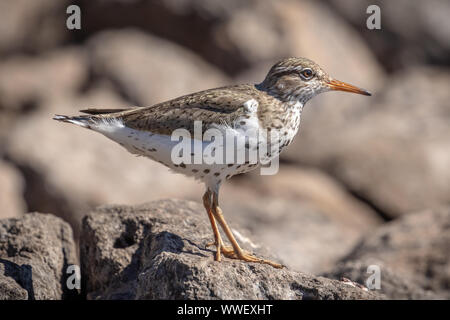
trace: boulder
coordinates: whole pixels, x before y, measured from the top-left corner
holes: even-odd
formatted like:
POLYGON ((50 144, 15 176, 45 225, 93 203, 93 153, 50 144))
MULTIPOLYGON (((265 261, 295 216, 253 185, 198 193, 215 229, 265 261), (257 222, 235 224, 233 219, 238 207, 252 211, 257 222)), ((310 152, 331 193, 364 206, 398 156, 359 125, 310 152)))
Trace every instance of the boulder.
POLYGON ((426 299, 430 298, 449 299, 450 295, 449 285, 450 281, 450 259, 449 255, 450 241, 450 207, 442 207, 434 210, 427 210, 406 215, 377 229, 372 233, 367 235, 341 263, 330 272, 324 274, 329 277, 338 278, 343 276, 364 285, 368 275, 367 268, 370 264, 379 266, 381 273, 381 292, 391 299, 426 299))
POLYGON ((96 209, 84 218, 80 246, 82 273, 85 284, 85 290, 89 299, 377 299, 383 296, 346 283, 283 269, 275 269, 267 265, 242 262, 225 258, 220 262, 214 261, 213 250, 204 248, 205 243, 211 240, 212 234, 204 208, 199 203, 176 200, 161 200, 138 206, 104 206, 96 209))
POLYGON ((66 283, 68 278, 67 267, 77 264, 76 251, 72 235, 72 231, 69 225, 53 215, 37 213, 29 213, 18 219, 13 218, 0 220, 0 299, 56 300, 76 297, 78 293, 76 289, 70 290, 66 283))

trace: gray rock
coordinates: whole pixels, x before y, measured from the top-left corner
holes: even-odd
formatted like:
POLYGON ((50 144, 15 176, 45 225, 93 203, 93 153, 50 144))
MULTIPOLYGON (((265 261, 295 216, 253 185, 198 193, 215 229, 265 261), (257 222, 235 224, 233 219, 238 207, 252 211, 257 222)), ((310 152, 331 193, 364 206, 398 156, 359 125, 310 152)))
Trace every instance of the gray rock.
POLYGON ((212 249, 204 249, 204 244, 211 240, 212 234, 206 214, 199 203, 177 200, 161 200, 138 206, 105 206, 97 209, 84 218, 80 247, 83 275, 88 299, 379 299, 383 296, 338 281, 291 271, 287 269, 278 270, 266 265, 244 263, 224 258, 222 262, 214 262, 212 249))
POLYGON ((78 294, 75 290, 69 290, 66 285, 67 274, 66 269, 69 265, 77 264, 76 253, 70 226, 58 218, 50 214, 30 213, 19 219, 8 219, 0 220, 0 299, 27 299, 31 300, 64 299, 74 297, 78 294))
POLYGON ((399 299, 450 298, 449 284, 450 280, 450 258, 449 254, 450 244, 450 207, 409 214, 376 230, 373 234, 368 235, 338 267, 324 275, 335 278, 346 277, 352 280, 363 284, 369 275, 366 271, 368 265, 379 265, 381 273, 381 292, 390 298, 399 299))
POLYGON ((380 266, 380 285, 379 292, 385 295, 390 299, 411 299, 415 300, 426 299, 442 299, 443 297, 431 291, 423 289, 414 282, 408 280, 403 277, 401 272, 397 272, 384 263, 380 260, 372 258, 366 259, 347 261, 336 264, 331 271, 322 274, 322 276, 329 278, 342 280, 344 278, 364 286, 369 286, 370 283, 374 284, 370 278, 373 274, 373 269, 371 270, 371 266, 380 266))

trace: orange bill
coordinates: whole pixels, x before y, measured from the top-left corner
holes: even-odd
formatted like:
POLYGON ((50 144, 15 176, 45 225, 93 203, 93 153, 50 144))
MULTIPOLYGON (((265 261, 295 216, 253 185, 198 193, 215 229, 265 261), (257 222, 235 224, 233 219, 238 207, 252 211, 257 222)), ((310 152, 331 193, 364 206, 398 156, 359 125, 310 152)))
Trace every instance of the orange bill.
POLYGON ((349 92, 360 94, 368 96, 371 96, 371 93, 364 89, 360 88, 357 87, 347 83, 336 80, 333 79, 328 82, 329 87, 333 90, 335 90, 349 92))

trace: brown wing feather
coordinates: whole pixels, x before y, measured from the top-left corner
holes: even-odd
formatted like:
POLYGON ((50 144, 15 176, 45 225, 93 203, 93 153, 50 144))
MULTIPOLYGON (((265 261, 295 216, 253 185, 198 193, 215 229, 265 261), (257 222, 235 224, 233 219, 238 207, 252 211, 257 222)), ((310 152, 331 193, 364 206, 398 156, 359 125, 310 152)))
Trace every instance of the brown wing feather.
POLYGON ((93 108, 90 108, 86 109, 80 110, 80 112, 93 115, 97 115, 114 113, 126 111, 134 109, 135 108, 131 108, 113 109, 107 109, 93 108))
POLYGON ((176 128, 185 128, 192 132, 194 125, 194 120, 201 120, 203 123, 203 132, 213 124, 218 123, 224 123, 231 124, 235 119, 244 114, 243 104, 248 100, 256 96, 258 91, 251 85, 239 85, 237 86, 225 87, 199 92, 184 96, 149 107, 140 108, 118 114, 127 126, 141 130, 150 131, 161 134, 171 134, 176 128))
POLYGON ((245 114, 244 103, 253 98, 261 101, 261 93, 252 85, 238 85, 207 90, 194 93, 148 107, 137 107, 125 109, 88 109, 83 111, 94 115, 94 117, 110 119, 113 118, 120 118, 126 126, 136 129, 161 134, 171 134, 175 129, 184 128, 192 132, 195 120, 202 120, 202 131, 207 130, 210 126, 218 123, 229 124, 233 123, 237 118, 245 114))

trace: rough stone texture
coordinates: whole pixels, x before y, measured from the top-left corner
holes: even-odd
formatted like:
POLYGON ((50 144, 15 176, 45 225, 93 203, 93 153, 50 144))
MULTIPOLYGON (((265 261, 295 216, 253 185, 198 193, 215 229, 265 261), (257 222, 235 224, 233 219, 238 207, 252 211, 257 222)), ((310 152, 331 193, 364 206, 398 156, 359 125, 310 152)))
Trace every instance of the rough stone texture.
POLYGON ((450 201, 450 141, 449 112, 448 103, 450 96, 448 85, 450 78, 448 70, 424 67, 408 70, 393 77, 386 86, 363 104, 357 104, 339 116, 334 117, 332 112, 329 117, 317 118, 314 126, 308 126, 309 110, 314 111, 307 105, 303 116, 305 126, 300 129, 300 134, 282 155, 285 159, 322 168, 335 177, 354 193, 372 204, 390 217, 396 217, 402 214, 427 208, 431 208, 450 201))
MULTIPOLYGON (((356 244, 362 235, 379 225, 382 221, 371 209, 350 196, 343 188, 329 177, 318 170, 301 168, 282 163, 278 173, 272 176, 261 176, 258 170, 246 175, 236 177, 223 185, 221 192, 221 201, 225 216, 232 222, 236 222, 239 227, 249 230, 252 235, 252 242, 247 242, 251 247, 256 242, 269 247, 271 252, 275 252, 285 261, 287 266, 295 270, 317 274, 328 269, 345 256, 356 244)), ((241 241, 250 241, 246 237, 242 237, 241 241)))
POLYGON ((366 236, 360 244, 343 260, 341 265, 326 275, 338 278, 344 276, 358 282, 363 283, 367 277, 367 266, 372 264, 379 265, 381 270, 381 292, 385 293, 389 298, 399 299, 436 298, 450 299, 450 208, 444 207, 439 209, 423 211, 406 215, 397 220, 379 228, 373 233, 366 236))
POLYGON ((24 201, 22 195, 24 190, 24 184, 23 177, 17 169, 12 166, 8 163, 0 160, 0 209, 1 207, 0 215, 0 219, 16 217, 20 217, 26 210, 26 205, 24 201))
POLYGON ((0 299, 24 299, 35 300, 60 299, 74 297, 77 292, 66 289, 66 267, 72 264, 77 264, 76 254, 70 226, 58 218, 48 214, 30 213, 19 219, 6 219, 0 220, 0 299))
POLYGON ((135 207, 127 206, 108 206, 99 208, 84 218, 80 248, 83 274, 88 298, 93 299, 377 299, 383 296, 340 282, 284 269, 278 270, 266 265, 250 264, 224 258, 223 262, 214 262, 212 249, 204 249, 204 244, 212 238, 205 211, 199 203, 175 200, 163 200, 135 207))
POLYGON ((370 268, 373 268, 374 265, 380 267, 381 274, 380 283, 380 290, 375 290, 385 295, 390 299, 406 299, 410 300, 437 299, 443 299, 443 296, 422 288, 414 282, 404 278, 402 272, 397 272, 392 269, 381 261, 375 258, 369 258, 371 259, 366 259, 350 261, 338 263, 328 272, 321 275, 325 277, 335 279, 348 279, 364 286, 368 286, 367 281, 372 282, 369 278, 373 273, 370 268))

